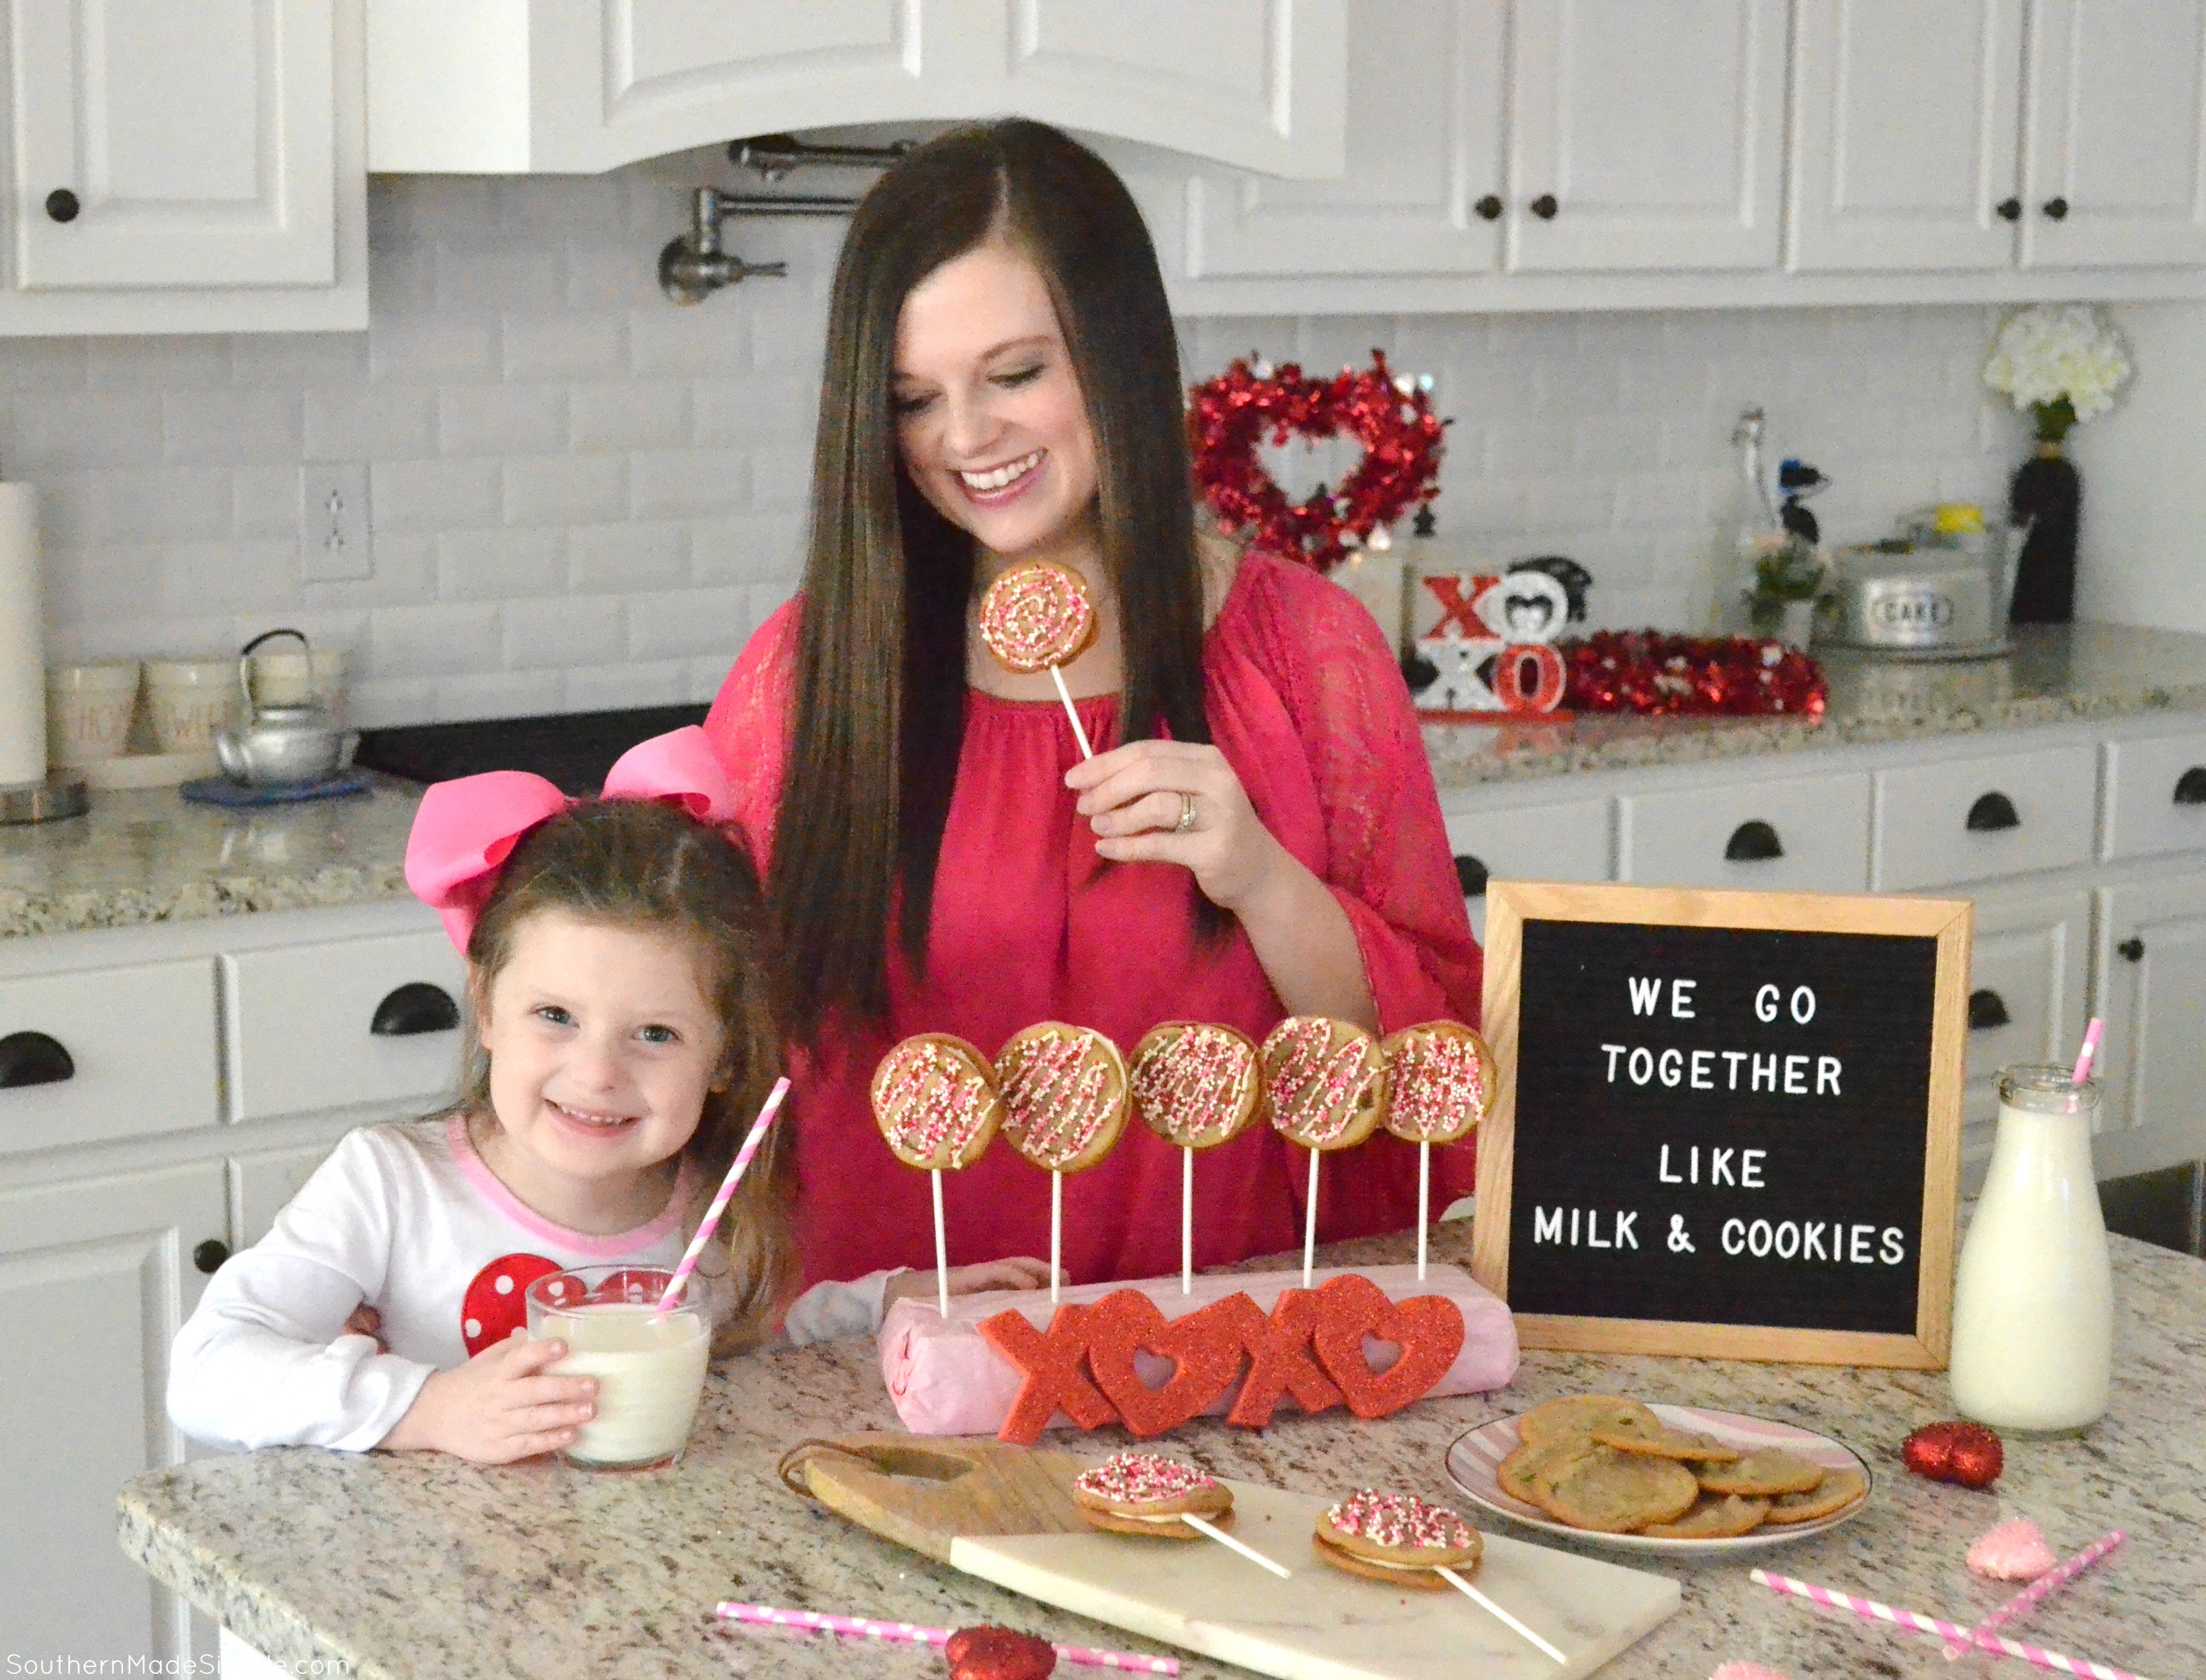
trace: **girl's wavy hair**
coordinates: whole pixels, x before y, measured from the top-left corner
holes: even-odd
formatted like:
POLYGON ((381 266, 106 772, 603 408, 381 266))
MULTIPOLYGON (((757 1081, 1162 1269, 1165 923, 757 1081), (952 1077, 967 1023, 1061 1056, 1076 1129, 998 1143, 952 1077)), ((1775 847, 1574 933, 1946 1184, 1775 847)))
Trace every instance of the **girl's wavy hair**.
MULTIPOLYGON (((552 910, 587 921, 671 936, 696 956, 700 984, 723 1027, 725 1091, 707 1092, 698 1127, 683 1150, 697 1168, 699 1198, 686 1223, 694 1227, 729 1166, 744 1127, 780 1073, 780 1038, 770 1003, 763 906, 757 876, 746 852, 728 835, 669 805, 635 798, 581 804, 533 828, 514 848, 475 924, 467 952, 479 1011, 531 918, 552 910)), ((795 1270, 791 1210, 791 1151, 787 1123, 772 1127, 730 1202, 699 1271, 726 1279, 733 1306, 715 1343, 719 1349, 754 1345, 771 1331, 795 1270)), ((490 1100, 490 1065, 471 1016, 465 1030, 461 1086, 452 1110, 495 1123, 490 1100)))

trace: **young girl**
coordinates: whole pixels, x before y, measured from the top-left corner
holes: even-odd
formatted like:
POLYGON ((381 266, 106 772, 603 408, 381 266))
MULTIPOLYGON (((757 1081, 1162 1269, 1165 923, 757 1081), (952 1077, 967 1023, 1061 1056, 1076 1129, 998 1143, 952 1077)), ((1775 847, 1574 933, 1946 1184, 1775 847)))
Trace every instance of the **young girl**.
MULTIPOLYGON (((690 728, 642 744, 616 765, 603 799, 573 805, 540 778, 500 771, 431 787, 408 846, 408 884, 438 910, 468 963, 472 1025, 459 1103, 444 1115, 349 1133, 256 1245, 220 1270, 175 1345, 168 1398, 172 1420, 194 1438, 230 1445, 316 1444, 349 1450, 436 1448, 479 1463, 503 1462, 567 1445, 593 1412, 595 1379, 554 1373, 565 1345, 526 1340, 523 1292, 536 1277, 579 1264, 674 1265, 778 1071, 777 1037, 766 1000, 758 886, 748 856, 722 832, 733 808, 728 784, 701 731, 690 728)), ((724 1310, 717 1349, 753 1345, 769 1333, 791 1276, 786 1117, 753 1162, 692 1284, 724 1310)), ((883 1273, 811 1290, 789 1308, 784 1330, 795 1342, 873 1330, 890 1299, 935 1289, 932 1275, 883 1273)), ((1047 1280, 1041 1262, 1020 1259, 952 1270, 952 1290, 1033 1287, 1047 1280)))

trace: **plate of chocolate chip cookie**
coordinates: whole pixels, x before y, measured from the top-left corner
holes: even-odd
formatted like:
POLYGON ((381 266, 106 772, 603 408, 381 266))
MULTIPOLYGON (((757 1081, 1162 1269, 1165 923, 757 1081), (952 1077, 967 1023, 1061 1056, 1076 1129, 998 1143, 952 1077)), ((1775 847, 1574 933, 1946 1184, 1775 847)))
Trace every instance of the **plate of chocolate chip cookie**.
POLYGON ((1596 1544, 1654 1553, 1717 1555, 1769 1546, 1827 1529, 1857 1514, 1867 1503, 1873 1477, 1866 1461, 1836 1439, 1774 1420, 1702 1408, 1646 1403, 1619 1395, 1567 1396, 1470 1431, 1452 1443, 1445 1464, 1451 1480, 1474 1504, 1518 1523, 1596 1544))

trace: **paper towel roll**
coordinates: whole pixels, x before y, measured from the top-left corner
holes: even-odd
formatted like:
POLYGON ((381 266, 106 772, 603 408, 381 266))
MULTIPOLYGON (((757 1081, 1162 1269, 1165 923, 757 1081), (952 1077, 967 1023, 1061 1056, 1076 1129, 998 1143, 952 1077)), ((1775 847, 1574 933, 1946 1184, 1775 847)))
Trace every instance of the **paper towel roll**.
POLYGON ((34 490, 26 484, 0 484, 0 787, 42 780, 47 772, 45 671, 37 502, 34 490))

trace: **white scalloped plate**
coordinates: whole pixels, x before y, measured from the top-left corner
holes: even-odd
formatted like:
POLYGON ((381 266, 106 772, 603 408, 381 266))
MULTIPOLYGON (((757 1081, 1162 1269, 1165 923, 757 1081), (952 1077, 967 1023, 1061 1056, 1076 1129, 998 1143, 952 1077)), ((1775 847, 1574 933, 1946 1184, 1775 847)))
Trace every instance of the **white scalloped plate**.
POLYGON ((1827 1531, 1861 1513, 1875 1492, 1875 1476, 1867 1462, 1839 1440, 1795 1426, 1746 1414, 1657 1403, 1650 1408, 1666 1425, 1700 1432, 1745 1451, 1778 1446, 1831 1470, 1857 1468, 1863 1477, 1869 1491, 1852 1504, 1827 1516, 1792 1525, 1765 1525, 1742 1536, 1708 1540, 1676 1540, 1629 1534, 1610 1534, 1572 1528, 1515 1498, 1499 1486, 1495 1474, 1500 1462, 1520 1444, 1516 1416, 1500 1419, 1467 1432, 1450 1444, 1444 1465, 1455 1486, 1482 1509, 1523 1525, 1592 1545, 1658 1555, 1714 1557, 1762 1550, 1827 1531))

